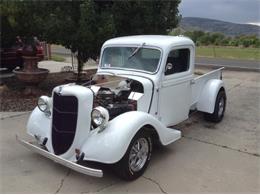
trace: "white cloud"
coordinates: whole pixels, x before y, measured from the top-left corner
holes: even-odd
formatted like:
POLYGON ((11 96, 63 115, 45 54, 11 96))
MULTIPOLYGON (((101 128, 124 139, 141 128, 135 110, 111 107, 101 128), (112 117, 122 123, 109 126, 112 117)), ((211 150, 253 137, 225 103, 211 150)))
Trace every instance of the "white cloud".
POLYGON ((246 23, 249 24, 260 26, 260 22, 256 23, 246 23))

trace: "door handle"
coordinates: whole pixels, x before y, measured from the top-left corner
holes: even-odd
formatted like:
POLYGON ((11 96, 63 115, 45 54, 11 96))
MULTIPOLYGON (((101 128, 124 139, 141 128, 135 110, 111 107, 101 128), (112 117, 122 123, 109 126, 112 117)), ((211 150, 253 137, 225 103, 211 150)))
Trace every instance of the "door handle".
POLYGON ((190 84, 193 85, 195 84, 195 80, 194 79, 190 81, 190 84))

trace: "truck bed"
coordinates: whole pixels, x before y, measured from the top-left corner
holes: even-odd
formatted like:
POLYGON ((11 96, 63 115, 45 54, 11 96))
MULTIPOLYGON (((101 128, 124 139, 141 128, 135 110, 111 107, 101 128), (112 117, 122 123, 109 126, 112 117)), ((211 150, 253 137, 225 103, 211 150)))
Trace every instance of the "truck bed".
POLYGON ((193 107, 198 101, 200 97, 200 93, 201 94, 204 87, 209 80, 216 79, 222 79, 222 70, 225 68, 223 67, 206 73, 205 74, 201 74, 201 72, 195 72, 193 81, 192 90, 192 98, 191 107, 193 107))

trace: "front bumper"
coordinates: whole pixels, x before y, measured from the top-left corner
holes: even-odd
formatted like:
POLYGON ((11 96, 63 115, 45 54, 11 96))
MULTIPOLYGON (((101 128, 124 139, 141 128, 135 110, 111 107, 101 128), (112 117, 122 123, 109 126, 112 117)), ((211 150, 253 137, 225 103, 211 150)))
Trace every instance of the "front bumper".
POLYGON ((81 173, 84 174, 97 177, 102 177, 103 175, 103 171, 98 169, 95 169, 83 166, 78 164, 74 162, 69 161, 51 153, 33 144, 28 142, 21 139, 16 135, 16 140, 21 144, 27 148, 48 158, 54 161, 55 162, 60 164, 73 170, 81 173))

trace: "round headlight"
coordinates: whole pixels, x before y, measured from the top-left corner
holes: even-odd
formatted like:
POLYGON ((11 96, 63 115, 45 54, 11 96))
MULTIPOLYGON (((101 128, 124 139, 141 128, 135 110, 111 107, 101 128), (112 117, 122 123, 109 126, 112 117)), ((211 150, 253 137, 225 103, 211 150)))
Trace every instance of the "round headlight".
POLYGON ((50 99, 46 96, 41 96, 38 100, 38 108, 43 112, 49 112, 49 108, 50 110, 49 106, 48 102, 49 104, 48 99, 50 99))
POLYGON ((105 127, 108 122, 109 118, 109 114, 107 110, 107 109, 103 108, 105 107, 97 106, 99 107, 94 108, 91 114, 92 119, 92 123, 94 127, 101 127, 101 128, 105 127))

